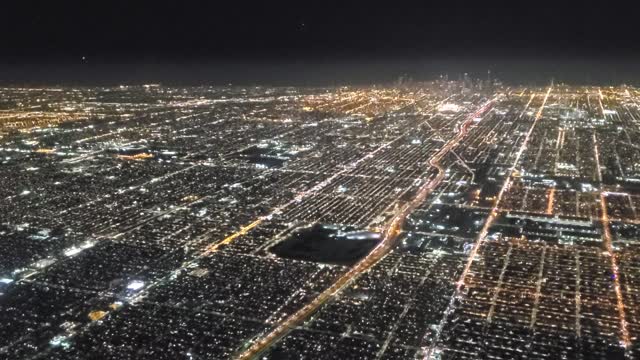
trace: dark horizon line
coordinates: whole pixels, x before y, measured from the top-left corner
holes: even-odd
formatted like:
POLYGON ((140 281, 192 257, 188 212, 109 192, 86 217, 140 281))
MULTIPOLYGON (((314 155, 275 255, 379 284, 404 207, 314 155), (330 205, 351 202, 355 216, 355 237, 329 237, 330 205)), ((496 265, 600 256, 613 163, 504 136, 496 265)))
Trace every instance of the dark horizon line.
POLYGON ((537 52, 519 52, 505 53, 498 51, 491 53, 466 52, 428 53, 385 55, 368 53, 352 54, 286 54, 278 56, 265 55, 261 57, 246 55, 232 55, 221 57, 202 55, 204 56, 176 55, 170 56, 158 54, 129 54, 105 56, 79 53, 70 55, 41 56, 37 55, 5 55, 0 58, 0 68, 10 66, 44 66, 107 65, 111 66, 128 65, 193 65, 222 64, 263 65, 308 63, 306 64, 340 64, 365 63, 382 63, 395 62, 399 63, 459 61, 530 62, 568 61, 591 63, 596 62, 617 62, 628 63, 640 61, 640 52, 612 53, 604 51, 599 52, 581 53, 541 50, 537 52))
POLYGON ((435 80, 441 75, 448 74, 450 79, 456 80, 457 76, 467 72, 473 77, 485 79, 488 70, 497 78, 508 84, 520 85, 547 84, 551 79, 569 84, 578 85, 640 84, 640 73, 635 58, 615 58, 602 56, 591 58, 560 57, 518 58, 500 58, 482 57, 470 58, 452 57, 409 59, 328 60, 275 62, 271 61, 207 61, 167 62, 92 63, 89 58, 86 62, 37 64, 30 63, 0 64, 0 84, 100 86, 107 85, 158 83, 169 85, 225 85, 231 83, 236 85, 291 86, 324 86, 378 84, 390 83, 402 76, 409 77, 419 81, 435 80))

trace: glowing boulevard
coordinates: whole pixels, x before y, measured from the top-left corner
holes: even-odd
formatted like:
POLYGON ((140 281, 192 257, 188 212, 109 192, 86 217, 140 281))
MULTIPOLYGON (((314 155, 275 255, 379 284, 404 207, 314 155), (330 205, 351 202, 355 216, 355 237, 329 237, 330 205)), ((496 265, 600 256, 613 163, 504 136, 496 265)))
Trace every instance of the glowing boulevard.
MULTIPOLYGON (((425 360, 430 359, 435 350, 443 327, 448 317, 453 311, 455 299, 461 296, 465 284, 465 280, 470 270, 472 264, 477 254, 480 247, 485 240, 489 232, 489 229, 499 214, 499 207, 501 200, 505 193, 510 187, 512 176, 528 143, 532 133, 537 123, 542 116, 542 113, 552 89, 550 86, 546 93, 541 105, 536 114, 534 120, 521 145, 518 151, 514 161, 495 201, 492 209, 473 247, 470 252, 466 265, 461 275, 447 309, 444 314, 444 317, 438 329, 434 340, 432 344, 425 353, 425 360)), ((533 97, 526 106, 525 112, 533 97)))
POLYGON ((446 170, 439 164, 443 157, 456 146, 464 138, 475 119, 486 113, 496 99, 489 101, 473 114, 460 126, 460 130, 457 135, 443 146, 430 160, 430 165, 437 170, 436 176, 421 187, 414 198, 400 208, 389 222, 381 241, 369 254, 343 275, 331 286, 325 290, 312 301, 287 318, 279 325, 261 338, 257 339, 251 346, 238 356, 238 359, 252 359, 264 351, 276 341, 284 336, 292 329, 310 316, 321 306, 336 295, 362 273, 369 269, 387 254, 395 246, 395 241, 402 230, 402 226, 407 216, 413 212, 442 181, 446 175, 446 170))

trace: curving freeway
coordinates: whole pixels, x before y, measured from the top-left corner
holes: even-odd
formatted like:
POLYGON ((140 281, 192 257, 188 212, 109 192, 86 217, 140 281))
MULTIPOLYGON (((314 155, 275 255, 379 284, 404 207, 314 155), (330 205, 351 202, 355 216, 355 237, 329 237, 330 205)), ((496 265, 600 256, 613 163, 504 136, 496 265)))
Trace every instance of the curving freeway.
POLYGON ((381 241, 369 254, 343 275, 331 286, 318 295, 315 299, 284 320, 275 328, 257 340, 245 351, 238 355, 237 359, 246 360, 255 358, 279 339, 286 335, 289 331, 309 317, 322 305, 351 283, 359 275, 375 264, 394 247, 395 241, 402 230, 402 225, 409 214, 414 211, 441 182, 445 177, 446 173, 440 162, 444 156, 464 138, 475 119, 484 114, 490 109, 496 99, 495 98, 486 102, 461 125, 458 134, 446 143, 430 160, 429 164, 437 170, 437 175, 430 181, 425 183, 418 191, 412 200, 398 209, 393 217, 389 222, 381 241))

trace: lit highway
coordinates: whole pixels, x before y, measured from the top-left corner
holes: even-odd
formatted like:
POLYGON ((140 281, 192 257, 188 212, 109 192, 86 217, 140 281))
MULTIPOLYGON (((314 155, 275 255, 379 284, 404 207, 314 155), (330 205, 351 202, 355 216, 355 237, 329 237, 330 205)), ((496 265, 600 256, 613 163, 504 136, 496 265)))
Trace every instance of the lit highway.
POLYGON ((392 249, 398 236, 402 231, 402 225, 406 219, 442 181, 446 175, 445 170, 440 163, 443 157, 459 144, 460 140, 465 136, 476 118, 483 116, 485 112, 489 110, 493 100, 485 104, 460 125, 458 134, 444 145, 428 162, 437 172, 436 176, 422 185, 418 190, 415 197, 409 202, 400 206, 384 230, 382 240, 369 254, 348 271, 333 284, 312 301, 278 325, 277 327, 264 336, 255 341, 253 345, 237 357, 241 359, 250 359, 255 357, 280 338, 315 312, 318 308, 337 294, 348 285, 360 274, 375 264, 392 249))

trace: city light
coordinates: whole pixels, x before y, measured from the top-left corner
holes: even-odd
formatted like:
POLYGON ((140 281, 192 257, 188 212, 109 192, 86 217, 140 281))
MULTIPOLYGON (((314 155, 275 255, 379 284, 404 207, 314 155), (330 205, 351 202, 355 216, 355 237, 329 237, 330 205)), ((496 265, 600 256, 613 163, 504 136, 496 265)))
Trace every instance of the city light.
POLYGON ((638 346, 638 239, 640 235, 640 149, 636 144, 640 114, 640 91, 633 87, 549 86, 519 86, 467 73, 460 80, 410 81, 374 85, 317 87, 124 85, 115 87, 1 88, 5 109, 0 111, 0 173, 4 185, 0 189, 0 319, 7 328, 0 342, 0 355, 13 359, 118 358, 274 359, 278 358, 393 359, 635 358, 638 346))

